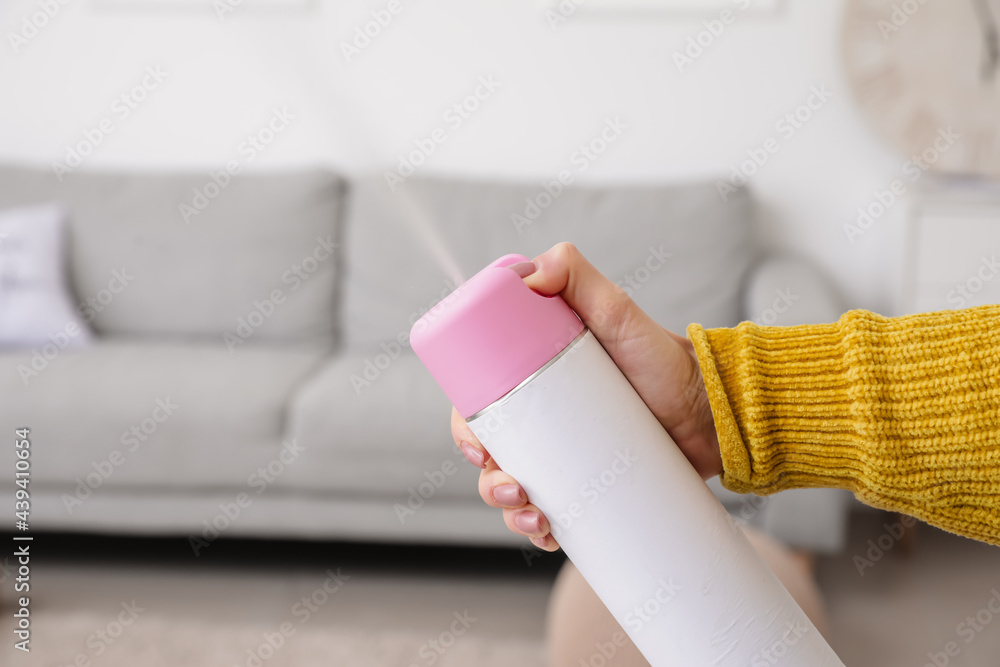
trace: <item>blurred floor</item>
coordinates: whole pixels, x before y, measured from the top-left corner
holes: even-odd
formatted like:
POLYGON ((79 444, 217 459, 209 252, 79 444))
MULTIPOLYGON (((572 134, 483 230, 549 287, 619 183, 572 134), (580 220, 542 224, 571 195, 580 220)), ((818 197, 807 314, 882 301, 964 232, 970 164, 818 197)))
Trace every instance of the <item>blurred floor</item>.
MULTIPOLYGON (((68 665, 82 655, 93 665, 263 666, 359 665, 380 666, 440 665, 541 667, 544 613, 547 595, 561 559, 549 555, 527 564, 518 551, 448 550, 282 543, 220 542, 196 560, 183 542, 83 539, 39 535, 34 583, 35 652, 30 656, 12 652, 8 639, 0 651, 9 665, 68 665), (134 612, 137 618, 125 627, 117 626, 134 612), (281 638, 281 625, 295 633, 281 638), (125 611, 133 603, 143 611, 125 611)), ((827 597, 834 643, 848 666, 921 667, 926 664, 961 667, 994 667, 1000 660, 1000 615, 989 612, 989 601, 1000 588, 1000 551, 920 526, 911 552, 895 540, 878 560, 868 540, 888 546, 887 515, 865 514, 854 517, 849 549, 838 557, 819 561, 819 578, 827 597)), ((4 604, 0 633, 10 638, 10 580, 3 585, 4 604)))
POLYGON ((914 541, 911 552, 893 536, 899 532, 891 515, 867 512, 853 515, 849 546, 838 558, 820 560, 819 580, 827 600, 833 642, 846 665, 885 667, 995 667, 1000 664, 1000 614, 989 609, 1000 610, 1000 548, 984 545, 918 524, 913 535, 914 541), (949 642, 954 642, 951 656, 947 652, 949 642))
MULTIPOLYGON (((367 667, 435 664, 442 667, 519 665, 541 667, 544 611, 548 592, 562 559, 549 554, 526 565, 524 554, 513 550, 441 549, 242 541, 214 543, 200 558, 194 558, 185 541, 168 540, 107 540, 40 535, 35 540, 36 559, 32 577, 33 653, 28 656, 12 650, 7 640, 0 649, 0 664, 53 667, 73 664, 100 666, 187 667, 360 665, 367 667)), ((10 638, 10 580, 5 584, 0 632, 10 638)))

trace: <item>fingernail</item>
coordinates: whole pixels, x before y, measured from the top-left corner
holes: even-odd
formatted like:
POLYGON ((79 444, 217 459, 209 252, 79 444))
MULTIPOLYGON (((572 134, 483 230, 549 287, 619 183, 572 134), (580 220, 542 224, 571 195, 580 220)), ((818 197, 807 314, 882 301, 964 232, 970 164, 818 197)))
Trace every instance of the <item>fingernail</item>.
POLYGON ((532 544, 538 548, 547 551, 549 547, 550 541, 552 539, 550 535, 548 535, 541 537, 530 537, 529 539, 532 544))
POLYGON ((517 273, 519 277, 524 278, 532 274, 537 271, 538 267, 532 260, 528 262, 521 262, 510 265, 507 267, 517 273))
POLYGON ((520 513, 515 518, 515 524, 518 529, 526 533, 537 533, 540 529, 540 515, 536 512, 528 510, 520 513))
POLYGON ((493 487, 493 496, 496 501, 503 505, 513 507, 519 507, 527 500, 520 486, 516 484, 504 484, 493 487))
POLYGON ((485 468, 485 458, 483 453, 475 448, 467 442, 463 441, 460 444, 460 448, 467 459, 470 463, 479 468, 485 468))

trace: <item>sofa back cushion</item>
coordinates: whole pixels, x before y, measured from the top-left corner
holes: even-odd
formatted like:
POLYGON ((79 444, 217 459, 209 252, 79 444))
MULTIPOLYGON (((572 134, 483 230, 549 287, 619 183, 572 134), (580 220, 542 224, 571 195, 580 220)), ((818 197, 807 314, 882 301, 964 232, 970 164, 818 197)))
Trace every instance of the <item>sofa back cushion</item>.
POLYGON ((294 341, 331 343, 336 329, 337 289, 339 224, 345 187, 340 177, 320 171, 238 174, 227 179, 199 171, 183 173, 77 171, 58 179, 52 171, 0 165, 0 207, 54 201, 60 203, 68 213, 69 276, 81 312, 99 334, 166 337, 225 337, 237 346, 243 341, 294 341))
POLYGON ((679 186, 638 186, 563 187, 561 191, 552 184, 503 184, 411 177, 392 193, 379 175, 357 181, 353 189, 345 231, 345 306, 344 333, 349 349, 369 350, 386 345, 391 355, 394 341, 406 347, 411 324, 456 284, 447 265, 455 264, 466 278, 507 252, 535 256, 559 241, 572 241, 601 272, 630 291, 634 299, 660 323, 680 333, 695 320, 709 327, 733 325, 741 316, 742 281, 755 258, 751 198, 741 189, 722 199, 713 182, 679 186))

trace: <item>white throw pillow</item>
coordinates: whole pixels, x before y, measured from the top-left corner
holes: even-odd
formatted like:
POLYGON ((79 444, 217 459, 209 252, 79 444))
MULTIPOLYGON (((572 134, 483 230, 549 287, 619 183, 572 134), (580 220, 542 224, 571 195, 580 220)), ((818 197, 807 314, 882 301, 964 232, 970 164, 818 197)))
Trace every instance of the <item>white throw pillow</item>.
POLYGON ((75 310, 67 286, 63 252, 64 218, 62 210, 54 203, 0 210, 0 348, 30 348, 51 343, 61 348, 82 346, 90 342, 91 332, 75 310))

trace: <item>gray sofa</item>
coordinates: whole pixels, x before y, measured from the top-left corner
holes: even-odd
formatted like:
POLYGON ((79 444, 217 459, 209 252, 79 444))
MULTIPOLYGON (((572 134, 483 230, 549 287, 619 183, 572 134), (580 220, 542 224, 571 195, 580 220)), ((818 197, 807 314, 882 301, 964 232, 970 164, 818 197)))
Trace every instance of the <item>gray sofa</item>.
MULTIPOLYGON (((61 351, 27 382, 18 371, 38 350, 0 350, 0 426, 5 434, 29 426, 33 443, 32 522, 35 529, 195 536, 203 549, 220 535, 478 544, 521 544, 505 530, 499 513, 479 502, 475 471, 450 443, 448 403, 406 344, 410 324, 465 277, 506 252, 537 254, 559 240, 572 240, 607 275, 621 282, 658 321, 681 333, 690 321, 721 327, 748 318, 785 323, 836 319, 840 308, 827 284, 800 261, 766 259, 755 244, 752 199, 742 190, 723 203, 712 184, 596 187, 546 190, 544 184, 509 184, 412 177, 392 194, 379 175, 351 181, 321 170, 240 175, 216 189, 209 173, 78 172, 59 182, 46 170, 0 166, 0 206, 59 201, 68 213, 67 267, 75 300, 101 306, 90 313, 97 342, 83 349, 61 351), (127 276, 127 284, 108 289, 115 271, 127 276)), ((846 508, 841 494, 812 490, 759 502, 717 490, 735 514, 799 546, 829 552, 840 545, 846 508)), ((13 493, 11 475, 3 475, 0 493, 13 493)), ((13 460, 13 448, 4 448, 0 460, 13 460)))

